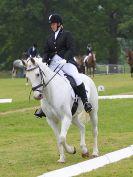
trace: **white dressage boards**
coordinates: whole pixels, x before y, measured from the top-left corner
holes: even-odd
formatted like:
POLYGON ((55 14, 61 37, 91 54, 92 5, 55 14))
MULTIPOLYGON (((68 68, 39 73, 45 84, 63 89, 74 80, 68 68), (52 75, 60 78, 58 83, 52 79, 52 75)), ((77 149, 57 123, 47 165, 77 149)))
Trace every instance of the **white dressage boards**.
POLYGON ((12 99, 0 99, 0 103, 11 103, 12 101, 12 99))
POLYGON ((121 160, 125 158, 129 158, 129 157, 133 156, 133 145, 130 146, 126 148, 115 151, 104 155, 96 158, 79 163, 73 165, 60 169, 56 170, 46 173, 43 174, 37 177, 70 177, 79 175, 83 173, 89 172, 96 169, 104 166, 108 164, 110 164, 121 160))
MULTIPOLYGON (((105 166, 105 165, 113 163, 121 160, 125 158, 129 158, 129 157, 133 156, 133 145, 130 146, 126 148, 115 151, 104 155, 96 158, 79 163, 73 165, 57 170, 52 171, 47 173, 45 173, 37 177, 70 177, 79 175, 83 173, 89 172, 98 168, 105 166)), ((111 96, 99 96, 99 99, 116 99, 129 98, 133 98, 133 95, 113 95, 111 96)))
MULTIPOLYGON (((100 96, 97 98, 102 99, 117 99, 120 98, 118 99, 127 98, 133 98, 133 95, 112 95, 108 96, 100 96)), ((12 99, 0 99, 0 103, 11 103, 12 101, 12 99)))

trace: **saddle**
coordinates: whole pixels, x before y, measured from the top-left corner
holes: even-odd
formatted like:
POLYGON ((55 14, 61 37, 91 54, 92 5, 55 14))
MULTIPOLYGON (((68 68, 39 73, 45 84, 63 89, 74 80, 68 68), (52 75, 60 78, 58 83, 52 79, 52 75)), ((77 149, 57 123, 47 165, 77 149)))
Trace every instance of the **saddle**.
MULTIPOLYGON (((78 95, 77 86, 75 81, 73 77, 65 73, 61 70, 59 68, 59 72, 57 72, 61 77, 64 76, 65 76, 65 77, 69 82, 73 90, 75 95, 74 100, 74 101, 71 111, 73 116, 77 110, 78 104, 78 95)), ((57 70, 58 66, 57 66, 54 71, 55 72, 57 70)))
POLYGON ((75 81, 72 76, 65 74, 64 74, 70 83, 71 86, 74 91, 75 95, 74 104, 73 102, 72 110, 71 108, 72 115, 74 115, 77 109, 78 105, 78 95, 77 86, 75 81))

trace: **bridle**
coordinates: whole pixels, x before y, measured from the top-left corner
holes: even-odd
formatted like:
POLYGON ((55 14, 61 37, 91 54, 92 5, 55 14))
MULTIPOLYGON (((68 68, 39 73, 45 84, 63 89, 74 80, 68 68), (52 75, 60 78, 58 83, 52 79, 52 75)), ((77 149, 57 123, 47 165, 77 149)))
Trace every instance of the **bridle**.
MULTIPOLYGON (((45 77, 45 74, 42 70, 37 64, 36 66, 28 69, 26 69, 26 72, 32 71, 38 68, 39 68, 39 70, 41 77, 41 83, 38 85, 34 87, 32 87, 30 94, 31 96, 31 92, 33 91, 37 91, 41 93, 43 92, 37 88, 41 88, 40 87, 46 88, 46 87, 50 82, 56 75, 57 74, 58 74, 60 70, 61 70, 64 65, 63 64, 57 72, 55 72, 55 73, 49 80, 46 84, 43 77, 44 75, 45 77)), ((59 67, 60 63, 55 69, 54 71, 57 71, 55 70, 59 67)), ((30 96, 29 97, 30 100, 30 96)))
POLYGON ((38 88, 42 87, 43 86, 44 88, 45 84, 43 77, 43 74, 45 77, 45 74, 44 73, 38 65, 35 65, 37 66, 27 69, 26 68, 26 72, 32 71, 38 68, 39 68, 39 70, 41 77, 41 83, 38 85, 34 87, 32 87, 31 91, 36 91, 41 92, 38 88))

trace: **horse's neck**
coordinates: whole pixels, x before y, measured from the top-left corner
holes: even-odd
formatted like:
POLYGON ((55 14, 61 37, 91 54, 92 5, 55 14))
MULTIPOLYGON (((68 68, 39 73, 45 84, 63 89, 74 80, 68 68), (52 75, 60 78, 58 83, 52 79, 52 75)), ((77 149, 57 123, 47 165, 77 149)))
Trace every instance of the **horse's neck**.
POLYGON ((64 80, 58 73, 54 72, 46 65, 45 65, 42 67, 41 68, 44 73, 43 77, 46 85, 47 84, 48 84, 47 87, 51 86, 49 87, 55 87, 56 86, 57 87, 63 83, 64 81, 64 80))
POLYGON ((88 62, 90 63, 94 61, 94 57, 92 52, 88 57, 88 62))
POLYGON ((49 104, 53 106, 54 107, 58 106, 57 105, 57 103, 55 106, 55 103, 60 102, 61 96, 61 95, 64 96, 62 95, 67 95, 67 93, 70 93, 70 86, 69 88, 68 84, 63 77, 58 74, 57 74, 54 72, 49 68, 45 68, 44 72, 45 74, 44 79, 46 86, 45 84, 44 91, 44 99, 46 99, 48 103, 49 104))

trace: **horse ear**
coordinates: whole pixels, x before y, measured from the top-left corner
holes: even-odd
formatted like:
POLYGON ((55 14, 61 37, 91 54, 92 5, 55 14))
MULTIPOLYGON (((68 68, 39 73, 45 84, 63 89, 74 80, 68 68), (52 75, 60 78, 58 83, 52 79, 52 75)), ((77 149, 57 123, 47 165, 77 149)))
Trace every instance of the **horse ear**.
POLYGON ((31 61, 34 65, 35 64, 35 60, 32 58, 31 57, 31 61))
POLYGON ((25 60, 21 59, 23 60, 21 60, 23 65, 26 66, 25 60))

